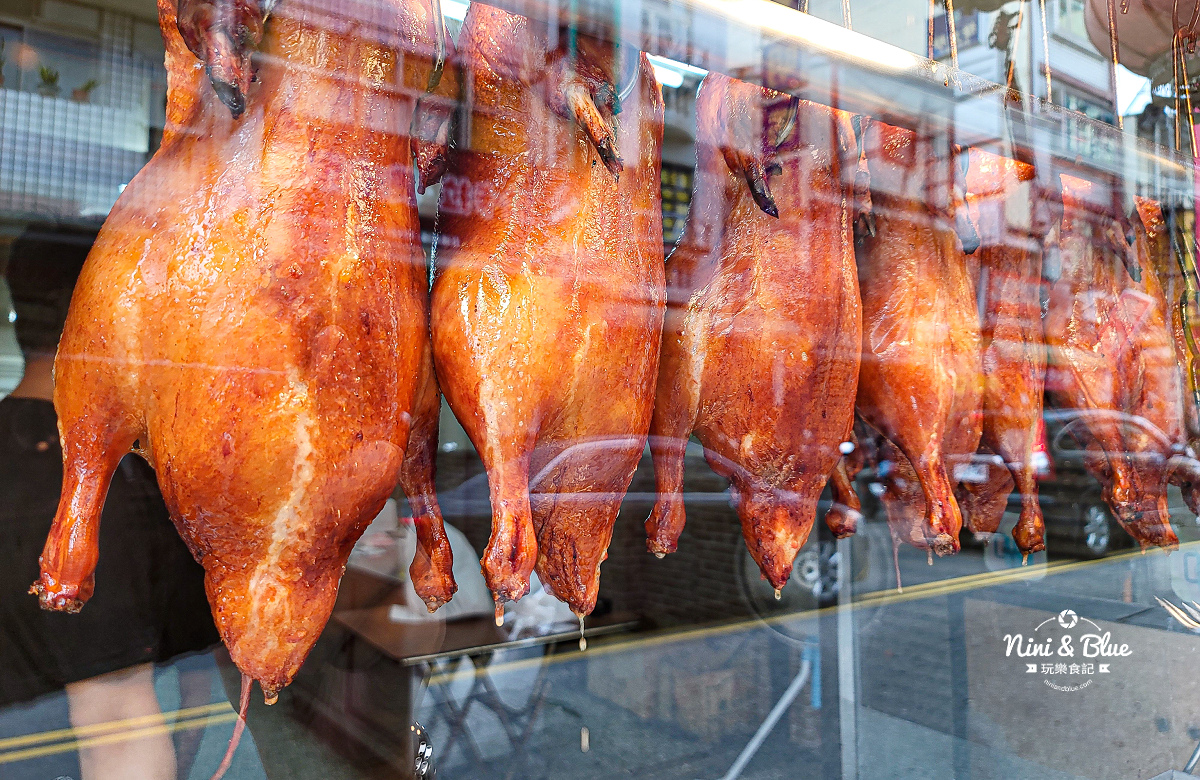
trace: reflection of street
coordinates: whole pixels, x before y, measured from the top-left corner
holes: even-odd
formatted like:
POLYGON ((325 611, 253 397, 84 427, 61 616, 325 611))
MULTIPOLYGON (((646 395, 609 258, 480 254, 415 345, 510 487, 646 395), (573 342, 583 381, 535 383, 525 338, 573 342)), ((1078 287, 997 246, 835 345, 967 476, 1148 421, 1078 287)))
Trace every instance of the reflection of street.
MULTIPOLYGON (((438 778, 451 780, 482 777, 694 780, 723 777, 798 672, 803 656, 813 660, 813 674, 740 776, 746 778, 843 778, 842 756, 865 778, 1134 778, 1182 767, 1200 735, 1200 690, 1192 682, 1200 644, 1154 601, 1200 601, 1200 533, 1173 491, 1172 504, 1183 547, 1176 553, 1124 551, 1100 560, 1078 560, 1057 552, 1032 557, 1027 567, 1004 535, 928 564, 924 551, 903 546, 898 554, 904 591, 896 591, 890 534, 874 507, 853 539, 835 544, 818 524, 778 602, 749 557, 723 483, 700 463, 689 463, 687 527, 678 552, 660 561, 646 553, 642 525, 653 494, 652 472, 639 469, 618 525, 601 593, 610 617, 589 619, 596 630, 623 612, 638 611, 649 631, 592 638, 582 654, 574 632, 550 651, 535 645, 489 651, 484 664, 449 657, 422 686, 408 684, 408 672, 362 641, 347 653, 347 620, 336 619, 298 681, 273 708, 256 701, 251 713, 252 737, 233 777, 262 777, 254 747, 266 758, 292 757, 302 744, 305 760, 289 762, 284 777, 305 778, 396 776, 395 760, 311 736, 334 733, 327 719, 369 716, 390 729, 378 742, 394 752, 414 719, 428 731, 438 778), (1081 691, 1047 688, 1043 674, 1025 675, 1025 660, 1004 657, 1004 635, 1026 633, 1065 610, 1075 611, 1081 626, 1094 622, 1133 652, 1081 691), (855 680, 851 697, 839 690, 839 665, 855 680), (851 604, 843 613, 837 608, 841 588, 848 588, 851 604)), ((478 544, 488 530, 486 480, 471 480, 470 467, 442 471, 466 489, 445 491, 447 517, 478 544)), ((180 723, 180 729, 206 729, 199 767, 212 768, 227 739, 232 715, 217 684, 215 709, 180 723)), ((342 583, 346 606, 390 589, 359 571, 342 583)), ((43 705, 20 722, 0 719, 0 738, 51 730, 43 705)), ((29 745, 47 756, 2 764, 20 777, 71 749, 71 743, 29 745)))
MULTIPOLYGON (((1188 543, 1176 555, 1127 553, 1098 561, 1050 560, 1023 567, 992 568, 985 549, 971 548, 928 565, 923 552, 904 547, 899 555, 905 592, 894 591, 890 540, 882 523, 868 522, 852 555, 865 555, 867 562, 853 561, 853 621, 857 672, 854 751, 860 776, 929 778, 1088 777, 1148 777, 1184 763, 1200 735, 1200 717, 1191 705, 1200 695, 1191 682, 1199 644, 1154 603, 1155 594, 1172 595, 1172 566, 1187 559, 1200 562, 1200 544, 1188 543), (1063 694, 1026 680, 1004 660, 1003 633, 1028 630, 1066 608, 1118 635, 1134 652, 1105 679, 1084 691, 1063 694)), ((806 777, 842 777, 841 768, 828 762, 839 723, 836 656, 836 606, 704 628, 594 643, 587 653, 557 656, 548 669, 549 693, 524 777, 625 777, 682 778, 721 777, 763 717, 754 701, 726 714, 736 727, 706 731, 705 710, 715 695, 681 698, 677 684, 668 707, 636 682, 661 681, 679 670, 717 686, 732 654, 762 658, 771 669, 762 680, 771 689, 766 704, 778 697, 797 667, 803 637, 821 646, 815 689, 806 689, 742 775, 749 778, 795 777, 800 764, 806 777), (580 751, 580 729, 588 731, 588 752, 580 751)), ((525 679, 537 674, 538 659, 498 659, 489 671, 503 693, 519 698, 525 679)), ((505 771, 503 744, 489 741, 490 728, 482 714, 471 732, 505 771)), ((453 755, 438 766, 440 777, 458 778, 453 755)))
MULTIPOLYGON (((1200 601, 1200 545, 1169 556, 1155 550, 1143 556, 1127 548, 1098 561, 1076 560, 1066 539, 1050 540, 1051 555, 1035 554, 1026 565, 1007 534, 1015 518, 1007 516, 999 536, 928 564, 925 552, 903 545, 897 554, 904 591, 897 593, 891 539, 879 508, 867 499, 865 521, 853 539, 836 545, 819 521, 778 601, 749 557, 723 481, 713 474, 694 445, 689 452, 684 490, 688 521, 678 552, 659 561, 646 553, 642 524, 654 500, 653 473, 644 462, 630 487, 604 569, 602 602, 644 615, 656 632, 593 641, 583 655, 572 647, 549 658, 530 651, 499 654, 487 671, 507 705, 520 708, 543 671, 545 697, 526 752, 513 777, 715 778, 723 776, 796 673, 806 646, 819 654, 812 678, 741 775, 748 778, 842 777, 840 735, 846 720, 838 685, 839 652, 847 654, 856 677, 850 734, 858 734, 849 752, 861 776, 928 778, 1005 777, 1148 777, 1184 764, 1196 742, 1182 712, 1187 699, 1166 680, 1191 673, 1193 639, 1156 604, 1153 596, 1186 598, 1171 582, 1194 578, 1200 601), (1064 610, 1132 634, 1134 664, 1088 694, 1099 698, 1080 712, 1115 711, 1126 700, 1124 721, 1098 719, 1084 735, 1081 725, 1053 713, 1065 694, 1039 689, 1019 708, 1004 704, 1012 676, 991 657, 1006 631, 1027 630, 1027 618, 1014 609, 1051 617, 1064 610), (852 645, 838 642, 838 589, 850 586, 852 645), (1059 753, 1031 748, 1027 741, 1034 732, 1060 747, 1059 753), (1057 757, 1079 749, 1096 759, 1072 766, 1057 757), (1155 650, 1165 637, 1179 644, 1171 658, 1155 650), (1116 744, 1125 734, 1145 732, 1148 739, 1116 744)), ((486 482, 458 480, 442 507, 476 544, 485 544, 488 527, 486 482)), ((467 721, 474 748, 501 778, 510 771, 513 755, 502 724, 487 708, 477 707, 467 721)), ((432 737, 439 778, 479 776, 462 744, 447 755, 436 752, 448 733, 428 693, 415 712, 432 737)), ((1176 490, 1170 494, 1175 524, 1184 545, 1200 537, 1176 490)), ((445 677, 440 690, 465 697, 475 672, 466 661, 445 677)))

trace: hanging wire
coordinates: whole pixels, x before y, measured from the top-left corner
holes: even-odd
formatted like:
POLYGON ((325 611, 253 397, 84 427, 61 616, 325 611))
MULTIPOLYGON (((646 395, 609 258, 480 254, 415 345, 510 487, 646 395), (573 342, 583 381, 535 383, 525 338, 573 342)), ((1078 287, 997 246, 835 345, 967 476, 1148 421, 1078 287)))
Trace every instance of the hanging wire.
POLYGON ((798 10, 803 13, 807 14, 809 11, 809 0, 800 0, 798 10))
MULTIPOLYGON (((1110 36, 1111 59, 1110 70, 1112 85, 1115 93, 1117 80, 1117 68, 1119 64, 1119 57, 1118 53, 1119 45, 1115 17, 1115 0, 1107 0, 1108 20, 1110 36)), ((1116 106, 1116 121, 1118 129, 1123 130, 1123 119, 1120 113, 1120 107, 1116 106)))
POLYGON ((1174 0, 1172 14, 1172 24, 1174 31, 1172 42, 1172 58, 1174 87, 1175 129, 1175 149, 1180 152, 1183 148, 1181 137, 1182 131, 1180 91, 1182 91, 1186 100, 1190 144, 1194 158, 1198 157, 1194 115, 1191 97, 1191 81, 1187 69, 1186 60, 1189 50, 1194 51, 1196 34, 1195 29, 1200 13, 1200 1, 1194 5, 1192 15, 1186 27, 1179 24, 1178 0, 1174 0))
POLYGON ((1184 84, 1184 93, 1186 101, 1189 135, 1193 158, 1200 158, 1200 151, 1198 151, 1192 102, 1191 97, 1191 82, 1187 68, 1183 40, 1179 40, 1179 62, 1184 84))
POLYGON ((1181 56, 1180 45, 1181 40, 1178 10, 1178 0, 1174 0, 1172 12, 1172 28, 1174 32, 1172 39, 1172 73, 1174 116, 1174 151, 1181 151, 1180 99, 1179 95, 1180 81, 1180 60, 1181 56))
POLYGON ((954 11, 953 0, 945 0, 946 6, 946 12, 948 27, 948 32, 952 67, 958 70, 958 51, 956 35, 956 26, 954 16, 954 11))
POLYGON ((928 35, 927 41, 928 43, 928 58, 933 60, 935 52, 934 48, 935 30, 934 20, 936 12, 936 0, 929 0, 928 19, 927 31, 928 35))
POLYGON ((1046 102, 1052 102, 1052 77, 1050 61, 1050 50, 1049 46, 1046 4, 1046 0, 1038 0, 1039 6, 1043 47, 1044 67, 1046 86, 1046 102))
POLYGON ((851 13, 850 4, 850 0, 842 0, 843 25, 847 30, 852 29, 851 13))
POLYGON ((1015 68, 1015 64, 1019 43, 1023 20, 1024 3, 1021 3, 1018 8, 1017 19, 1013 36, 1009 58, 1008 69, 1006 77, 1006 89, 1012 90, 1015 68))
POLYGON ((1172 40, 1173 95, 1174 115, 1174 151, 1182 151, 1180 118, 1181 114, 1180 87, 1181 82, 1180 65, 1182 55, 1179 37, 1177 33, 1172 40))
POLYGON ((1194 307, 1200 308, 1200 289, 1197 285, 1198 275, 1196 261, 1184 226, 1178 222, 1176 214, 1172 213, 1172 217, 1167 226, 1172 250, 1181 274, 1183 287, 1178 304, 1188 357, 1187 364, 1187 378, 1193 402, 1200 411, 1200 380, 1197 376, 1197 365, 1200 349, 1195 340, 1191 314, 1194 307))

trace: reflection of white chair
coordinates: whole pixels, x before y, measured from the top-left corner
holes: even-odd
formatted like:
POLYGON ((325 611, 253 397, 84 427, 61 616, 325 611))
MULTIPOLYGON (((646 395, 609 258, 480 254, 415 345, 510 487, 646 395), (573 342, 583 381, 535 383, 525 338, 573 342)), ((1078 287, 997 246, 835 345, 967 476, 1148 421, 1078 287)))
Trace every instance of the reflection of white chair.
POLYGON ((15 312, 8 285, 4 279, 0 277, 0 400, 10 393, 21 381, 25 368, 23 356, 16 339, 15 320, 15 312))
MULTIPOLYGON (((430 703, 435 720, 426 720, 425 724, 431 731, 441 722, 445 727, 444 739, 432 743, 437 758, 430 759, 435 766, 451 758, 455 747, 459 746, 467 763, 479 774, 485 771, 489 746, 506 752, 507 778, 515 777, 522 767, 528 751, 528 744, 549 692, 548 663, 559 642, 568 641, 580 636, 575 617, 568 607, 547 592, 533 574, 530 592, 519 601, 505 603, 506 622, 503 628, 494 628, 490 606, 484 628, 494 629, 496 641, 492 644, 439 653, 418 661, 423 677, 414 702, 418 706, 425 690, 431 691, 430 703), (502 692, 489 673, 489 666, 501 651, 519 648, 542 648, 536 668, 514 673, 508 670, 502 692), (472 709, 477 703, 495 718, 500 728, 488 732, 468 722, 472 709), (470 659, 471 667, 464 671, 460 668, 464 659, 470 659)), ((590 635, 629 627, 611 624, 588 629, 590 635)), ((484 622, 482 616, 457 623, 484 622)), ((447 634, 447 642, 451 641, 452 627, 447 634)))
MULTIPOLYGON (((416 672, 411 702, 415 716, 427 689, 432 694, 420 719, 428 729, 416 743, 427 770, 453 756, 455 747, 476 774, 486 770, 487 756, 505 752, 509 778, 521 771, 529 742, 548 693, 547 661, 559 644, 580 639, 580 628, 569 608, 545 591, 535 575, 531 577, 531 592, 518 602, 505 603, 506 626, 495 626, 493 601, 480 572, 479 556, 463 534, 448 523, 446 529, 454 557, 454 575, 459 589, 452 601, 430 615, 414 592, 406 572, 416 549, 415 529, 397 516, 396 504, 390 500, 356 546, 349 565, 395 582, 404 594, 405 604, 387 604, 335 612, 334 622, 398 665, 416 672), (489 666, 501 650, 540 649, 539 663, 515 675, 510 669, 499 688, 489 675, 489 666), (499 729, 484 730, 467 721, 478 703, 499 722, 499 729), (470 660, 471 666, 461 670, 463 660, 470 660)), ((587 622, 587 637, 629 630, 637 625, 633 616, 609 615, 587 622)))
POLYGON ((505 629, 510 637, 514 639, 523 636, 539 636, 574 629, 577 618, 567 605, 548 592, 540 582, 535 572, 530 575, 530 592, 518 601, 505 603, 505 629))

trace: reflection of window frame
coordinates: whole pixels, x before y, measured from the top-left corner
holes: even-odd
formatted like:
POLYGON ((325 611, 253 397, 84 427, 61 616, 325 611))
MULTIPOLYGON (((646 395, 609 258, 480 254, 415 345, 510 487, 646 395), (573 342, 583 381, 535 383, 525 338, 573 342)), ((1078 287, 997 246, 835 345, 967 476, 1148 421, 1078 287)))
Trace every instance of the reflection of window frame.
POLYGON ((1112 141, 1106 136, 1097 136, 1090 123, 1083 123, 1073 117, 1076 112, 1092 120, 1111 125, 1115 123, 1115 108, 1107 103, 1105 98, 1087 93, 1081 90, 1062 83, 1055 83, 1052 102, 1057 105, 1070 110, 1063 113, 1064 119, 1060 128, 1058 143, 1060 150, 1097 159, 1116 159, 1116 149, 1109 144, 1105 144, 1110 148, 1101 149, 1097 147, 1097 142, 1112 141))
POLYGON ((15 61, 20 46, 24 45, 25 39, 25 26, 0 20, 0 36, 5 40, 5 47, 3 55, 5 61, 3 67, 0 71, 4 74, 5 83, 0 87, 10 89, 21 90, 24 72, 15 61), (16 76, 10 83, 7 79, 11 74, 16 76))
POLYGON ((1053 100, 1054 104, 1082 114, 1092 119, 1109 124, 1115 124, 1115 110, 1111 105, 1107 105, 1105 98, 1086 93, 1069 85, 1060 82, 1054 84, 1053 100))
MULTIPOLYGON (((955 27, 958 49, 962 51, 984 43, 988 39, 984 31, 984 26, 980 12, 964 12, 955 10, 955 27)), ((933 59, 940 60, 950 56, 949 35, 947 17, 944 11, 934 17, 934 54, 933 59)))
MULTIPOLYGON (((4 62, 3 71, 5 78, 2 88, 15 91, 36 93, 40 80, 38 67, 26 69, 15 61, 21 47, 28 47, 39 55, 39 65, 47 65, 62 74, 64 61, 85 62, 96 67, 101 60, 101 43, 97 37, 37 24, 28 24, 0 19, 0 31, 5 39, 4 62)), ((76 80, 66 83, 60 82, 61 97, 69 97, 72 89, 85 83, 88 79, 76 80)), ((95 78, 99 75, 98 71, 88 77, 95 78)))
POLYGON ((663 161, 661 168, 660 188, 662 193, 663 237, 665 246, 673 246, 681 237, 690 207, 693 182, 695 172, 693 168, 663 161))
POLYGON ((1057 35, 1079 41, 1087 41, 1087 36, 1085 19, 1086 9, 1086 0, 1057 0, 1054 4, 1054 17, 1053 32, 1057 35), (1078 30, 1071 26, 1069 19, 1077 13, 1078 17, 1078 30))

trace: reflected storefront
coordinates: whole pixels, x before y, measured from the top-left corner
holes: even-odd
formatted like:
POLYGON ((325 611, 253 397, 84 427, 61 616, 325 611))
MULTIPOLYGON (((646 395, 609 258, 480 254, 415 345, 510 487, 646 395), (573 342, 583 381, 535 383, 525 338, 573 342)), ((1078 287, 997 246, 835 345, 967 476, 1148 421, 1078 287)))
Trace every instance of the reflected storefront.
POLYGON ((1200 275, 1196 261, 1194 99, 1200 3, 858 0, 492 0, 7 0, 0 20, 0 778, 196 778, 1144 778, 1200 776, 1200 713, 1194 681, 1200 643, 1200 275))

